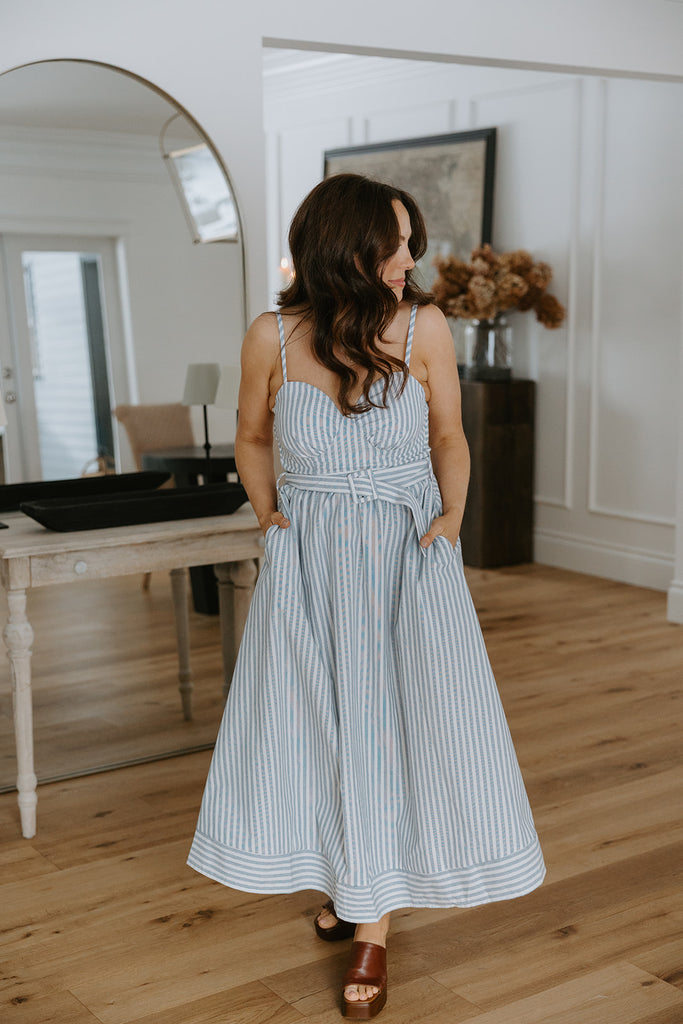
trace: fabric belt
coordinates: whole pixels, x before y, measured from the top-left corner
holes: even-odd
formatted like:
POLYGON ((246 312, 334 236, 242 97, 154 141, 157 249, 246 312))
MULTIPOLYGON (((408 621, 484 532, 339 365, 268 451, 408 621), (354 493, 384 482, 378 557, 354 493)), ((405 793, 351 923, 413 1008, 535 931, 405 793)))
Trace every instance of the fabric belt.
MULTIPOLYGON (((433 479, 431 462, 428 458, 411 463, 389 467, 356 469, 349 472, 323 475, 283 473, 278 480, 278 489, 285 486, 328 493, 349 493, 356 504, 362 504, 371 500, 382 499, 397 505, 406 506, 411 512, 419 541, 427 532, 431 524, 428 514, 415 495, 407 489, 410 485, 433 479)), ((426 549, 420 547, 421 554, 426 555, 426 549)))

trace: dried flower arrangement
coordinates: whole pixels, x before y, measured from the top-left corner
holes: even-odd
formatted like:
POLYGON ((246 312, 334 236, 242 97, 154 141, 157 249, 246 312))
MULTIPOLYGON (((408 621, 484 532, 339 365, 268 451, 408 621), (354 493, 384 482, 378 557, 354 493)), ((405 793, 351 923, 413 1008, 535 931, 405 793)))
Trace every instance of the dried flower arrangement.
POLYGON ((534 310, 538 321, 548 329, 558 328, 565 320, 565 309, 555 297, 546 292, 552 277, 551 267, 543 262, 535 262, 530 254, 522 249, 500 254, 495 253, 487 243, 473 250, 469 264, 453 256, 435 259, 438 274, 431 288, 437 306, 448 316, 464 319, 486 320, 510 310, 528 311, 534 310))

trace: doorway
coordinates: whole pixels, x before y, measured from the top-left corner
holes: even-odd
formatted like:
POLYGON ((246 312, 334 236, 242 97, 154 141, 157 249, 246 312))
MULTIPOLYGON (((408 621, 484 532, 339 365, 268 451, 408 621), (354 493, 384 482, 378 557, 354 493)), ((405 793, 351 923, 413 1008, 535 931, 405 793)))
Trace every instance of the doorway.
POLYGON ((0 345, 4 401, 9 414, 15 408, 20 430, 8 429, 5 439, 6 481, 50 480, 76 477, 98 465, 116 466, 116 444, 112 421, 112 408, 127 397, 124 349, 118 313, 120 302, 114 239, 5 234, 1 239, 7 296, 7 330, 0 345))

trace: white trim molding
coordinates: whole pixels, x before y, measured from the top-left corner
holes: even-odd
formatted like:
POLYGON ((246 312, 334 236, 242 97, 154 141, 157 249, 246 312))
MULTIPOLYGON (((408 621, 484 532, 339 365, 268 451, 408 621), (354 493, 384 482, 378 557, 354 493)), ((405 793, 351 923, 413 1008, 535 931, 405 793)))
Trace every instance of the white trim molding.
POLYGON ((674 580, 669 587, 667 598, 667 617, 670 622, 679 624, 683 624, 683 580, 674 580))
MULTIPOLYGON (((670 622, 683 624, 683 401, 679 401, 678 418, 678 451, 677 496, 674 577, 671 581, 668 591, 667 616, 670 622)), ((681 316, 679 374, 680 383, 678 395, 683 395, 683 278, 682 280, 681 297, 681 316)))
MULTIPOLYGON (((536 529, 534 536, 534 560, 541 563, 582 573, 616 580, 637 586, 666 591, 672 578, 674 563, 673 557, 659 552, 638 547, 597 540, 593 538, 546 529, 536 529)), ((680 596, 683 602, 683 588, 680 596)))

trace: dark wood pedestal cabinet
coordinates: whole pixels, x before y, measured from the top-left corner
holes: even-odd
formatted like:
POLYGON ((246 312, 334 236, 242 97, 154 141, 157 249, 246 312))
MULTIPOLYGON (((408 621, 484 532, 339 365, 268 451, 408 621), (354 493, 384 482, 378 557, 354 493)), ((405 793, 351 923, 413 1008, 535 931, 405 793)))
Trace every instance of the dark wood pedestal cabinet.
POLYGON ((464 564, 483 569, 533 561, 533 487, 535 382, 511 379, 502 381, 461 381, 463 424, 471 455, 471 473, 466 507, 461 530, 461 540, 464 564))

